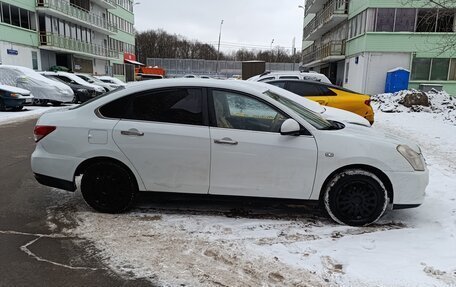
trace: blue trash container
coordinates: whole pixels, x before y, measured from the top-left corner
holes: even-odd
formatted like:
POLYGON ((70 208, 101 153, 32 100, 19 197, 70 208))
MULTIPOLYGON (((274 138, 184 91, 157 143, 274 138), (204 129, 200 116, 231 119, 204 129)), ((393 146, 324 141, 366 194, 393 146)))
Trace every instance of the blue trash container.
POLYGON ((410 71, 407 70, 403 68, 397 68, 387 72, 386 82, 385 89, 385 93, 394 93, 403 90, 407 90, 408 88, 409 83, 410 71))

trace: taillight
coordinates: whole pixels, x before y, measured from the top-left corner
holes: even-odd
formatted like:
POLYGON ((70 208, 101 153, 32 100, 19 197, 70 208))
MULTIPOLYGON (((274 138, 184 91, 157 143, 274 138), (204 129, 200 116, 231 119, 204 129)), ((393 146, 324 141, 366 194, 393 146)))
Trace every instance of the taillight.
POLYGON ((34 129, 34 138, 35 142, 37 142, 55 130, 56 130, 56 126, 48 126, 37 125, 34 129))
POLYGON ((371 102, 371 99, 367 100, 364 102, 367 106, 370 106, 371 102))

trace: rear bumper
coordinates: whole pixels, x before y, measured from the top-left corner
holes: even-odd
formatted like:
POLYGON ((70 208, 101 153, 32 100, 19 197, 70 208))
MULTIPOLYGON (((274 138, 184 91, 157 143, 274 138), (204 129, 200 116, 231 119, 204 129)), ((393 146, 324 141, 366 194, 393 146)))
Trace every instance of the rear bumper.
POLYGON ((76 190, 76 186, 74 182, 64 180, 35 173, 34 172, 35 179, 41 184, 47 186, 65 190, 68 191, 74 192, 76 190))

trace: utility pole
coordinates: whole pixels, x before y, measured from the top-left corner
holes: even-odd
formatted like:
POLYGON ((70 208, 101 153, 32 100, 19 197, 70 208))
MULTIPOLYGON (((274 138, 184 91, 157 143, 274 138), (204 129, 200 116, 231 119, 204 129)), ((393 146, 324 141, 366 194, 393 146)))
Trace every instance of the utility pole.
POLYGON ((220 54, 220 46, 221 38, 222 26, 224 22, 224 20, 221 20, 220 28, 219 33, 218 46, 217 53, 216 70, 216 74, 218 75, 219 62, 220 54))

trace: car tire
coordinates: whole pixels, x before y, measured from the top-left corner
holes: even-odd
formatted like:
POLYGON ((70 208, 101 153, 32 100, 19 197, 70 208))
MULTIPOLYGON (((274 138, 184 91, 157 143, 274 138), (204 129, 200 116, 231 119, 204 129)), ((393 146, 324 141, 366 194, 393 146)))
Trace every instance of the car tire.
POLYGON ((80 103, 79 96, 75 95, 74 96, 72 102, 74 104, 79 104, 80 103))
POLYGON ((388 193, 382 181, 374 173, 360 169, 350 169, 341 172, 332 177, 325 188, 323 200, 324 205, 327 212, 333 220, 339 223, 354 226, 365 226, 376 222, 384 213, 387 207, 389 201, 388 197, 388 193))
POLYGON ((81 192, 86 203, 95 210, 104 213, 120 213, 128 210, 133 205, 138 189, 136 180, 129 170, 119 164, 113 162, 105 161, 90 165, 84 172, 81 182, 81 192))
POLYGON ((15 111, 19 111, 23 110, 23 106, 17 106, 19 107, 15 107, 11 110, 15 111))
POLYGON ((49 101, 44 99, 34 99, 33 102, 34 105, 39 106, 47 106, 47 105, 49 101))
POLYGON ((6 105, 4 103, 3 99, 0 99, 0 111, 4 111, 8 110, 6 109, 6 105))

